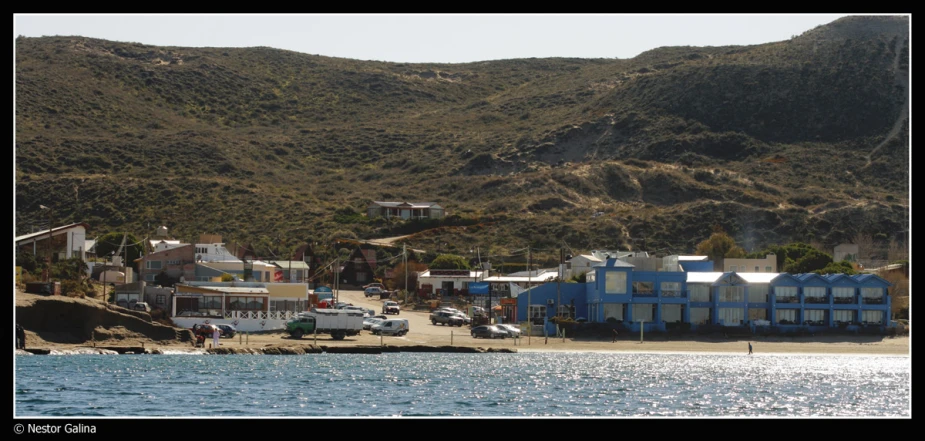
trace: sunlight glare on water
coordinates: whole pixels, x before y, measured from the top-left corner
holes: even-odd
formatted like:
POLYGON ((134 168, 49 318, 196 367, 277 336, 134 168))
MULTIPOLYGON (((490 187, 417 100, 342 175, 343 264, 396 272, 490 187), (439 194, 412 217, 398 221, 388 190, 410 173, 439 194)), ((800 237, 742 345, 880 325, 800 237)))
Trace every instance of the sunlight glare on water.
POLYGON ((447 354, 421 353, 369 354, 314 354, 299 356, 208 355, 202 354, 100 356, 83 354, 16 357, 15 416, 263 416, 286 417, 364 416, 478 416, 697 417, 806 416, 829 417, 909 417, 911 413, 911 364, 907 356, 762 355, 580 353, 447 354))

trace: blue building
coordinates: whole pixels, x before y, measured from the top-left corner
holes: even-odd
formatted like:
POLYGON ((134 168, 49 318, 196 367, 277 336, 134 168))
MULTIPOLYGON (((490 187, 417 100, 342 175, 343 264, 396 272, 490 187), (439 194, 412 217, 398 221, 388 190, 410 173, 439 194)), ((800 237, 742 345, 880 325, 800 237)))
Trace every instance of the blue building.
POLYGON ((708 261, 679 262, 676 256, 668 256, 662 265, 643 265, 647 270, 637 270, 636 265, 622 260, 608 259, 587 274, 587 283, 547 283, 517 296, 517 318, 522 322, 532 319, 533 327, 546 325, 546 331, 556 331, 548 321, 557 315, 601 323, 620 323, 633 331, 666 331, 676 327, 693 330, 704 326, 743 327, 755 332, 758 328, 781 333, 804 331, 814 332, 832 328, 841 328, 851 331, 866 329, 884 331, 890 321, 890 299, 886 291, 891 284, 880 277, 870 274, 853 275, 835 274, 830 275, 775 273, 713 272, 713 263, 708 261))

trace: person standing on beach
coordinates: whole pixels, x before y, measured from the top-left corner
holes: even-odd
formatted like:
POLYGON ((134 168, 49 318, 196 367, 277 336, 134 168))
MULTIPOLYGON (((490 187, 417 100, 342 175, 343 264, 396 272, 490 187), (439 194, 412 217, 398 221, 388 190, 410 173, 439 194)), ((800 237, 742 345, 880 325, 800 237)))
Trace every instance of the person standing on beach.
POLYGON ((221 333, 221 332, 218 327, 215 327, 213 331, 213 336, 212 334, 213 340, 213 347, 218 348, 219 346, 219 341, 221 333))
POLYGON ((749 341, 748 346, 748 353, 750 356, 753 352, 752 345, 749 341))

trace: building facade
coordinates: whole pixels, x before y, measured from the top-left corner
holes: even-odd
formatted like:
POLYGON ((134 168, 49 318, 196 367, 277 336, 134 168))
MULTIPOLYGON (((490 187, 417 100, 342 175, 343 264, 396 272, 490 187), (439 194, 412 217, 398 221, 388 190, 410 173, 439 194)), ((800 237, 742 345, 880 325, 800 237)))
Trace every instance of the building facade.
POLYGON ((731 327, 746 328, 752 332, 762 329, 785 333, 841 328, 851 331, 883 331, 890 322, 890 299, 887 293, 889 282, 873 274, 852 275, 834 274, 829 275, 776 273, 722 272, 705 271, 712 263, 701 264, 688 271, 636 271, 634 265, 615 259, 609 259, 589 273, 585 284, 546 284, 518 295, 517 318, 524 321, 531 316, 535 325, 547 323, 560 303, 576 307, 577 315, 591 322, 607 322, 620 324, 632 330, 665 331, 677 328, 696 330, 700 327, 711 326, 719 329, 731 327))

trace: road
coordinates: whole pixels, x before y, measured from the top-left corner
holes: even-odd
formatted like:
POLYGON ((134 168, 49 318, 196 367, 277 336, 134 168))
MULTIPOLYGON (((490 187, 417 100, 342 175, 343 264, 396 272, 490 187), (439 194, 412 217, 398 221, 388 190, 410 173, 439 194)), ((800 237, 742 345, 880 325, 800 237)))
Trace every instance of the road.
MULTIPOLYGON (((466 340, 473 340, 469 332, 469 326, 457 327, 432 324, 429 319, 430 311, 418 310, 403 310, 397 315, 387 315, 391 317, 408 319, 410 332, 405 337, 398 337, 388 336, 383 338, 388 340, 399 339, 408 340, 408 344, 431 344, 435 341, 444 341, 449 344, 451 336, 455 340, 459 339, 466 340)), ((354 305, 372 309, 379 313, 382 309, 382 303, 386 300, 381 300, 377 297, 373 298, 366 298, 363 291, 353 290, 339 290, 340 301, 347 302, 354 305)))

